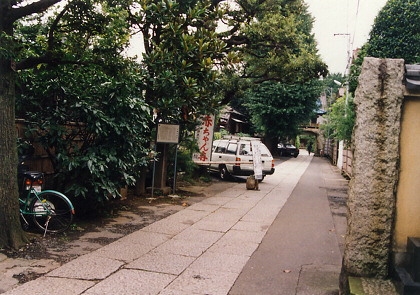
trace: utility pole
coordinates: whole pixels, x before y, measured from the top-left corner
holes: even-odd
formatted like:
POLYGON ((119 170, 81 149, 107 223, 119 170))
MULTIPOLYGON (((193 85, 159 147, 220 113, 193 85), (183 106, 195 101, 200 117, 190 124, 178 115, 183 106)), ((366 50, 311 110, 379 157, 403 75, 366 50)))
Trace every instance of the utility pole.
MULTIPOLYGON (((346 83, 345 81, 346 89, 345 94, 346 98, 345 103, 345 117, 347 117, 348 95, 349 97, 349 79, 350 69, 352 57, 350 53, 350 34, 348 33, 337 33, 339 34, 334 34, 334 36, 347 36, 348 38, 347 51, 347 62, 345 74, 346 78, 346 83)), ((341 170, 343 167, 343 160, 344 146, 344 142, 342 139, 339 143, 338 154, 337 163, 337 167, 341 170)))
POLYGON ((346 36, 348 37, 347 52, 347 63, 345 72, 346 80, 345 84, 346 88, 346 94, 345 92, 346 97, 345 106, 345 117, 347 117, 347 107, 348 103, 349 87, 349 81, 350 69, 352 62, 352 56, 350 50, 350 33, 336 33, 338 34, 334 34, 334 36, 346 36))

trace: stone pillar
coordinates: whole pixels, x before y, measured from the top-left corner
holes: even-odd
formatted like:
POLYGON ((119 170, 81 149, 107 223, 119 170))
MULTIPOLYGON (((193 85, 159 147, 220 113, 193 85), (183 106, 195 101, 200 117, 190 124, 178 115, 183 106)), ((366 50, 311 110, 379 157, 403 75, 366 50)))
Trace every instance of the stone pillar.
POLYGON ((163 143, 158 143, 157 150, 159 154, 158 161, 156 162, 155 181, 155 185, 154 189, 160 191, 163 195, 167 195, 171 192, 171 188, 166 185, 167 178, 168 176, 168 162, 169 144, 163 143))
POLYGON ((398 178, 400 124, 403 96, 404 60, 398 59, 380 59, 367 57, 364 60, 354 101, 356 116, 352 140, 353 158, 352 177, 349 187, 347 218, 348 222, 341 280, 341 286, 347 282, 347 276, 384 277, 388 275, 389 264, 392 251, 392 230, 395 212, 395 197, 398 178))

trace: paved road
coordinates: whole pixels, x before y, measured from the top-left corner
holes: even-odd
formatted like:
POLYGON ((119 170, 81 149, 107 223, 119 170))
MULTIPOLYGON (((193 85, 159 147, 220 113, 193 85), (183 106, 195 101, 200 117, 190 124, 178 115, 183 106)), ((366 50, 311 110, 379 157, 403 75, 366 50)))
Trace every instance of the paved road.
POLYGON ((229 294, 233 295, 262 294, 266 295, 283 294, 287 295, 294 294, 304 295, 327 294, 338 294, 338 276, 340 272, 346 221, 344 215, 346 211, 345 204, 347 181, 323 159, 314 158, 311 164, 305 172, 286 203, 271 226, 258 249, 254 253, 239 276, 229 294), (342 203, 337 205, 337 200, 342 203))
POLYGON ((301 155, 277 165, 275 174, 266 178, 258 191, 247 191, 244 183, 232 183, 232 187, 125 237, 113 243, 74 260, 50 272, 46 275, 10 291, 4 294, 198 294, 257 294, 333 294, 334 289, 340 262, 340 232, 344 227, 334 226, 343 222, 341 207, 333 208, 336 200, 327 196, 338 182, 342 190, 346 183, 337 172, 324 160, 305 155, 301 155), (325 285, 327 276, 332 278, 326 290, 325 285))

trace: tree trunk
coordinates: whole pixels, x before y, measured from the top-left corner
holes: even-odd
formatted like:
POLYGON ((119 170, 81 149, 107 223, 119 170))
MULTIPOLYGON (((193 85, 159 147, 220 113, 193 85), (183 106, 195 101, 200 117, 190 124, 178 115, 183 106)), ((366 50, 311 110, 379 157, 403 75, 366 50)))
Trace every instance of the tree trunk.
POLYGON ((15 115, 15 75, 12 69, 10 60, 0 58, 0 205, 0 248, 17 248, 22 245, 27 241, 27 237, 20 224, 18 195, 17 178, 17 157, 16 138, 15 115))
POLYGON ((277 148, 276 143, 276 139, 270 136, 265 136, 263 140, 265 144, 272 154, 275 154, 277 152, 276 149, 277 148))
POLYGON ((146 167, 142 167, 140 177, 136 179, 135 189, 135 193, 137 196, 144 195, 146 192, 146 183, 147 167, 145 166, 146 167))

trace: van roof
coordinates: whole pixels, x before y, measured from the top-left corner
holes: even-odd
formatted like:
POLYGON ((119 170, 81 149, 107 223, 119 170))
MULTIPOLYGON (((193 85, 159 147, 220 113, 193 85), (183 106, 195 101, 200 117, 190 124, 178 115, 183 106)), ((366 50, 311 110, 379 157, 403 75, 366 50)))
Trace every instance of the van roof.
POLYGON ((236 140, 240 141, 238 140, 255 141, 261 141, 261 139, 260 138, 252 137, 242 137, 230 135, 226 135, 221 139, 228 140, 236 140))

